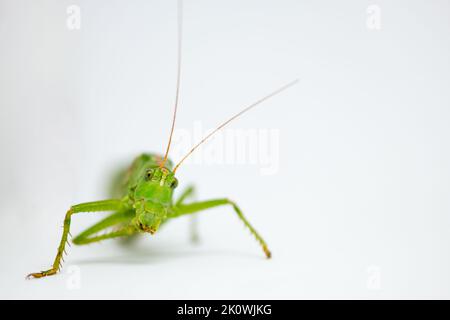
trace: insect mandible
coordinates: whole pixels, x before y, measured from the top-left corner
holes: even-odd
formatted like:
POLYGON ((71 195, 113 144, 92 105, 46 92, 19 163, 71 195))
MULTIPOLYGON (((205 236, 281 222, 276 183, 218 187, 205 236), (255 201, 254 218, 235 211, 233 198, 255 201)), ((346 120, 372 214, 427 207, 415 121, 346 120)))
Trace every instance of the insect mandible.
POLYGON ((73 215, 84 212, 96 212, 113 211, 113 213, 72 239, 73 244, 83 245, 108 239, 131 236, 138 233, 149 233, 153 235, 157 232, 161 225, 172 219, 185 215, 192 214, 219 206, 230 206, 256 239, 262 248, 267 258, 272 257, 267 244, 246 218, 236 203, 226 198, 195 202, 187 201, 194 191, 194 186, 189 186, 174 202, 173 197, 174 190, 178 185, 178 181, 174 174, 186 158, 190 156, 196 149, 217 132, 236 118, 268 99, 298 82, 298 80, 292 81, 250 105, 221 124, 213 131, 200 141, 174 166, 168 157, 175 125, 180 89, 182 29, 182 7, 181 0, 178 0, 178 57, 175 101, 170 136, 164 156, 150 153, 142 154, 135 158, 126 174, 126 188, 122 198, 88 202, 71 206, 65 216, 62 235, 52 267, 48 270, 29 274, 27 278, 40 278, 56 274, 61 268, 65 247, 69 240, 71 220, 73 215), (114 227, 115 230, 100 235, 99 233, 114 227))

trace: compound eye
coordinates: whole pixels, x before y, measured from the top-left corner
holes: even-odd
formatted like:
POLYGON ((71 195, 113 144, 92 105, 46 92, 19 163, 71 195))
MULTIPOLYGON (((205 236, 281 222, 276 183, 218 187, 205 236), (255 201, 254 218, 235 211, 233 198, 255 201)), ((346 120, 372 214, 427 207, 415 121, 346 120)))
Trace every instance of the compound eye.
POLYGON ((170 187, 174 189, 175 188, 178 186, 178 181, 175 177, 174 179, 171 183, 170 187))
POLYGON ((148 169, 146 172, 145 180, 146 179, 148 181, 152 179, 154 172, 154 170, 152 169, 148 169))

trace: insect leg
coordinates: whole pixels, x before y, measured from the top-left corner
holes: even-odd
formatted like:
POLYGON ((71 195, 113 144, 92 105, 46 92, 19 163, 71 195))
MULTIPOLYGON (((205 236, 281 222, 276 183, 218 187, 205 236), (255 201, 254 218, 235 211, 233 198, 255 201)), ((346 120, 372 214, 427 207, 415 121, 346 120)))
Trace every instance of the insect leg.
MULTIPOLYGON (((128 224, 135 215, 134 210, 130 209, 125 209, 112 214, 86 230, 81 233, 72 240, 73 243, 77 245, 82 245, 105 239, 107 239, 102 237, 107 235, 105 234, 100 237, 90 237, 105 229, 116 225, 120 226, 124 224, 128 224)), ((122 228, 117 228, 116 232, 117 231, 122 228)))
MULTIPOLYGON (((199 241, 198 224, 198 219, 197 215, 192 215, 191 219, 190 220, 190 238, 193 243, 198 243, 199 241)), ((194 196, 195 192, 195 188, 192 184, 184 190, 178 199, 175 204, 175 206, 178 206, 184 203, 186 199, 191 198, 194 196)))
POLYGON ((51 269, 44 271, 29 274, 27 278, 33 277, 38 278, 56 274, 59 270, 61 266, 61 261, 68 238, 69 230, 70 230, 71 216, 76 213, 85 212, 97 212, 102 211, 121 210, 124 206, 122 200, 113 199, 107 200, 84 203, 72 206, 67 212, 65 216, 64 222, 63 233, 61 239, 54 262, 51 269))
POLYGON ((131 224, 131 223, 115 231, 110 232, 105 234, 93 237, 86 237, 80 238, 77 240, 78 244, 82 245, 100 241, 108 239, 116 238, 117 237, 130 236, 136 233, 137 231, 135 227, 135 226, 131 224))
POLYGON ((192 214, 201 211, 220 206, 226 205, 230 205, 241 220, 254 236, 261 246, 267 258, 271 258, 271 253, 268 248, 266 243, 256 230, 252 226, 249 222, 245 217, 239 207, 232 201, 228 199, 216 199, 212 200, 192 203, 190 204, 181 204, 175 207, 174 206, 173 214, 168 218, 174 218, 183 215, 188 214, 192 214))
POLYGON ((175 204, 175 206, 179 206, 180 205, 188 198, 193 196, 195 192, 195 188, 192 184, 185 189, 179 197, 175 204))

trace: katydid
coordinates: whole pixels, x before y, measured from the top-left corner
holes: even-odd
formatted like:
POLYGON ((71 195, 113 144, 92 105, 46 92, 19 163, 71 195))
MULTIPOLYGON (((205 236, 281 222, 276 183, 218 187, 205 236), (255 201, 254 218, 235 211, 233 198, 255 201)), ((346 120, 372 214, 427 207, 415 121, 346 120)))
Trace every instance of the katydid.
POLYGON ((178 64, 175 103, 169 140, 164 156, 151 153, 142 154, 135 158, 126 174, 126 187, 121 198, 82 203, 70 207, 65 216, 62 235, 52 267, 48 270, 30 274, 26 277, 39 278, 56 274, 60 270, 66 244, 69 242, 70 228, 73 215, 84 212, 98 212, 113 211, 113 213, 72 239, 73 244, 82 245, 119 237, 128 237, 138 233, 149 233, 153 235, 157 232, 161 225, 172 219, 182 216, 221 206, 230 206, 259 243, 266 257, 270 258, 271 254, 265 241, 245 217, 236 203, 226 198, 195 202, 187 201, 194 191, 194 186, 188 187, 174 202, 173 198, 174 190, 179 184, 175 174, 181 163, 209 138, 233 120, 266 100, 295 84, 297 80, 293 81, 250 105, 223 123, 199 142, 174 166, 172 161, 168 159, 175 123, 179 97, 181 66, 181 27, 182 23, 181 14, 181 4, 179 0, 178 5, 178 64), (98 234, 101 232, 110 229, 114 230, 106 233, 98 234))

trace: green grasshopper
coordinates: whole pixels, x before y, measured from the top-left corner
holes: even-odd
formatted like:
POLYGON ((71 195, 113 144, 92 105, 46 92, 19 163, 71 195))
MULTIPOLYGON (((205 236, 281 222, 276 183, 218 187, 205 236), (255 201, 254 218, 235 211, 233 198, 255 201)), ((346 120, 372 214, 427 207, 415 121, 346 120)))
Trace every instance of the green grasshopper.
POLYGON ((176 201, 173 200, 174 189, 179 185, 175 174, 181 163, 209 138, 233 120, 262 102, 291 86, 297 82, 296 80, 282 87, 247 107, 223 123, 194 146, 181 160, 174 168, 168 157, 174 129, 178 105, 181 68, 181 6, 179 1, 178 30, 178 64, 175 103, 171 128, 168 145, 164 156, 151 153, 142 154, 133 161, 124 178, 126 182, 126 188, 123 192, 123 197, 119 199, 112 199, 83 203, 71 206, 65 216, 62 235, 52 267, 48 270, 29 274, 26 278, 39 278, 56 274, 61 268, 63 257, 70 232, 71 219, 74 214, 85 212, 95 212, 114 211, 110 215, 73 238, 72 242, 77 245, 83 245, 108 239, 123 237, 129 237, 138 233, 146 233, 155 234, 161 226, 171 219, 220 206, 231 206, 238 217, 250 231, 262 247, 266 257, 270 258, 271 254, 265 241, 245 217, 236 203, 226 198, 197 202, 187 202, 188 198, 194 193, 194 187, 190 186, 180 195, 176 201), (114 230, 103 234, 98 234, 110 228, 114 230))

